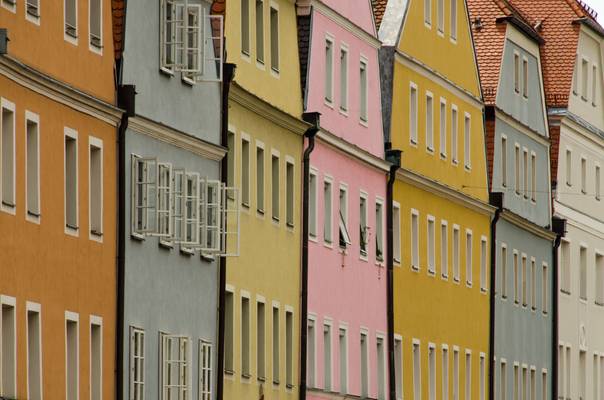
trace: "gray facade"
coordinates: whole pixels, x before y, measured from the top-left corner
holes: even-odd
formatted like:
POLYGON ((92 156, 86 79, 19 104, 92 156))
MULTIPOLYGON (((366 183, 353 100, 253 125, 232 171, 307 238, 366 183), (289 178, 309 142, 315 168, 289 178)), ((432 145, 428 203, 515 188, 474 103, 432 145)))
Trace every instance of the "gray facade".
MULTIPOLYGON (((125 221, 125 238, 123 326, 123 399, 139 399, 134 392, 142 389, 145 399, 177 398, 175 392, 167 396, 166 386, 180 384, 184 381, 188 399, 206 399, 210 395, 202 395, 200 385, 203 373, 202 368, 201 341, 210 345, 211 361, 210 391, 213 398, 216 384, 216 357, 218 326, 218 257, 201 257, 199 251, 185 251, 179 244, 148 235, 135 235, 132 220, 134 196, 132 155, 157 159, 157 163, 169 163, 173 169, 182 169, 213 180, 220 180, 220 161, 225 150, 220 147, 221 83, 213 81, 187 81, 184 74, 175 68, 171 71, 161 68, 162 0, 145 1, 128 1, 125 22, 125 34, 122 67, 120 80, 123 85, 136 85, 136 116, 131 118, 125 136, 125 221), (141 351, 133 341, 131 331, 135 328, 144 332, 143 368, 136 364, 141 351), (176 339, 176 351, 168 355, 163 335, 187 338, 186 346, 176 339), (144 385, 137 384, 142 378, 133 376, 135 369, 141 371, 144 385)), ((199 4, 203 15, 210 13, 208 2, 189 0, 188 4, 199 4)), ((205 42, 205 50, 213 52, 213 42, 205 42)))

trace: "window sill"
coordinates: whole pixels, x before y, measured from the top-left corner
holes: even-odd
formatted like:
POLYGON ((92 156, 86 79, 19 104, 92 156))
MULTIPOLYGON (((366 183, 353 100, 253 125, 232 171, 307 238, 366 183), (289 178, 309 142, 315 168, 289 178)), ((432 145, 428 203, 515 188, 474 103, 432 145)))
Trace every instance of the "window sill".
POLYGON ((368 121, 367 119, 361 118, 360 117, 359 124, 365 127, 368 127, 369 126, 368 121))
POLYGON ((411 139, 410 140, 410 145, 417 148, 417 140, 411 139))
POLYGON ((78 237, 79 235, 79 228, 74 226, 66 225, 65 228, 65 233, 71 236, 78 237))
POLYGON ((294 229, 294 224, 291 222, 287 222, 286 225, 287 228, 294 229))
POLYGON ((216 258, 214 255, 201 252, 200 255, 201 260, 207 262, 214 262, 216 258))
POLYGON ((180 247, 180 253, 184 255, 191 256, 193 256, 195 252, 193 248, 180 247))
POLYGON ((444 153, 440 152, 440 159, 444 161, 448 160, 447 159, 447 155, 444 153))
POLYGON ((131 234, 131 238, 138 241, 143 241, 145 240, 145 236, 139 233, 133 232, 131 234))
POLYGON ((28 6, 26 13, 26 20, 39 26, 40 24, 40 15, 38 11, 39 10, 31 10, 28 6))
POLYGON ((420 268, 419 266, 411 265, 411 270, 415 272, 418 272, 419 274, 420 268))
POLYGON ((195 81, 191 78, 187 76, 183 73, 181 76, 181 81, 186 87, 190 87, 191 88, 195 85, 195 81))
POLYGON ((96 242, 101 243, 103 242, 103 234, 104 233, 93 230, 91 230, 89 234, 89 239, 96 242))
POLYGON ((40 224, 41 215, 38 213, 36 213, 29 211, 26 214, 26 220, 33 223, 38 224, 40 224))
POLYGON ((233 375, 236 373, 234 372, 236 371, 232 370, 225 369, 224 372, 225 375, 233 375))
POLYGON ((448 275, 441 275, 441 279, 445 281, 448 281, 448 275))
POLYGON ((348 111, 348 109, 346 108, 342 108, 340 105, 339 112, 340 114, 346 117, 348 117, 349 116, 348 111))
POLYGON ((458 278, 453 278, 453 281, 454 283, 459 285, 460 283, 460 279, 458 278))
POLYGON ((472 288, 473 286, 472 282, 470 282, 466 281, 466 285, 468 288, 472 288))
POLYGON ((265 377, 259 376, 258 375, 257 380, 260 382, 264 382, 266 381, 265 377))
POLYGON ((294 385, 289 383, 287 385, 286 383, 286 388, 289 389, 293 389, 294 387, 294 385))
POLYGON ((571 292, 567 290, 563 289, 560 290, 561 293, 566 295, 569 296, 571 295, 571 292))
POLYGON ((278 380, 273 380, 273 385, 277 385, 276 386, 280 385, 280 381, 278 380))
POLYGON ((458 160, 454 159, 453 158, 451 162, 453 166, 457 167, 459 164, 458 160))
POLYGON ((171 242, 160 239, 159 242, 159 247, 167 250, 171 250, 175 247, 174 246, 173 242, 171 242))
POLYGON ((485 296, 488 292, 488 290, 484 288, 481 288, 480 290, 481 294, 485 294, 485 296))
POLYGON ((241 375, 243 379, 249 380, 251 378, 251 374, 246 373, 242 373, 241 375))
POLYGON ((160 67, 159 71, 160 71, 161 74, 169 78, 173 77, 174 75, 174 71, 171 69, 167 67, 160 67))
POLYGON ((257 214, 261 215, 263 218, 265 213, 263 209, 258 208, 257 210, 257 214))

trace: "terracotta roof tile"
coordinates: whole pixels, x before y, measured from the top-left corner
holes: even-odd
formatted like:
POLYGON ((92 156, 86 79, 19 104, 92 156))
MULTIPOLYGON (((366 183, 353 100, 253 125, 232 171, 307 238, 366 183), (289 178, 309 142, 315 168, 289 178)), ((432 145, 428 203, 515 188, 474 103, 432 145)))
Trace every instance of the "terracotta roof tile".
POLYGON ((112 8, 113 42, 114 40, 114 56, 116 60, 121 58, 121 55, 123 51, 123 41, 125 9, 125 0, 112 0, 111 4, 112 8))
POLYGON ((376 30, 379 30, 383 16, 385 12, 388 1, 389 0, 371 0, 374 16, 375 18, 376 30))

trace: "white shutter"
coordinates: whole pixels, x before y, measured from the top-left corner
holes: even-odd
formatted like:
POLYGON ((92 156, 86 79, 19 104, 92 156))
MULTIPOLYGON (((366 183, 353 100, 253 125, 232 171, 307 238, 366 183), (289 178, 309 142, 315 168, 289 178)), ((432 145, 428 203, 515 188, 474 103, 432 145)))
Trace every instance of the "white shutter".
POLYGON ((147 233, 151 236, 156 236, 164 238, 171 238, 172 222, 172 165, 168 163, 158 163, 157 174, 157 194, 155 220, 156 231, 147 233))
POLYGON ((181 243, 184 236, 184 223, 185 199, 186 173, 184 169, 174 169, 172 175, 172 186, 171 209, 171 235, 170 240, 176 243, 181 243))
POLYGON ((222 186, 222 193, 221 225, 220 234, 220 255, 226 257, 239 256, 240 242, 240 206, 241 202, 239 196, 239 189, 235 187, 228 187, 222 186))
POLYGON ((202 8, 200 4, 195 5, 188 5, 182 9, 187 11, 183 13, 184 24, 183 35, 182 62, 180 70, 188 76, 196 77, 202 74, 203 66, 203 39, 201 30, 203 25, 202 8))
POLYGON ((208 15, 204 13, 200 30, 203 39, 200 43, 201 64, 200 73, 197 78, 198 81, 217 82, 222 82, 222 70, 224 47, 223 35, 224 29, 224 20, 222 15, 208 15))
POLYGON ((199 233, 199 209, 198 205, 200 200, 199 179, 199 175, 196 173, 186 173, 185 185, 184 210, 184 228, 182 236, 181 245, 184 247, 190 248, 198 246, 200 242, 199 233))
POLYGON ((220 252, 220 239, 222 192, 221 191, 222 185, 220 181, 214 180, 209 180, 205 177, 199 181, 200 192, 199 201, 199 245, 193 247, 199 249, 202 253, 212 255, 220 252))
POLYGON ((153 158, 144 158, 132 155, 131 161, 132 165, 132 202, 131 215, 132 225, 132 233, 143 235, 156 232, 157 201, 158 169, 157 159, 153 158))

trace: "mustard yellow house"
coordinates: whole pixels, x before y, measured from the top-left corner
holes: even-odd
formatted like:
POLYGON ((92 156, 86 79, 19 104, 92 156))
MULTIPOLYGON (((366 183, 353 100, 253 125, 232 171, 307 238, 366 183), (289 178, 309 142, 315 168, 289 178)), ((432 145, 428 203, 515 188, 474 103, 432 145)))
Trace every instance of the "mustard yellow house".
POLYGON ((240 222, 240 256, 228 259, 226 276, 223 399, 295 399, 298 395, 301 229, 301 204, 303 135, 308 125, 301 120, 302 109, 295 6, 290 0, 226 0, 225 20, 227 62, 236 64, 236 72, 229 91, 228 142, 228 185, 238 187, 241 205, 240 222))
POLYGON ((465 0, 390 0, 376 9, 380 38, 384 44, 380 56, 382 70, 383 114, 387 145, 402 151, 402 167, 398 172, 394 188, 394 331, 395 375, 397 399, 485 399, 488 393, 490 224, 494 209, 488 203, 483 117, 483 104, 465 0))

